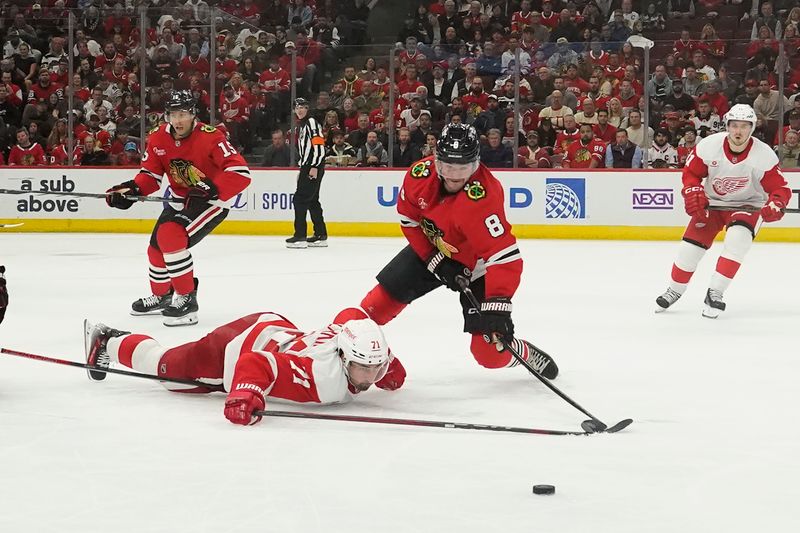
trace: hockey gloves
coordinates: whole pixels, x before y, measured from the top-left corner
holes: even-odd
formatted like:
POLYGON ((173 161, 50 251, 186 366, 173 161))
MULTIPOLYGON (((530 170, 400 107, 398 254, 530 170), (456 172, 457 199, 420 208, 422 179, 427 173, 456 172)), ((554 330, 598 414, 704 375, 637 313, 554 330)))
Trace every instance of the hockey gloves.
POLYGON ((406 376, 406 372, 403 366, 397 358, 393 358, 390 363, 388 370, 384 376, 384 377, 374 384, 379 388, 391 391, 399 389, 403 385, 406 376))
POLYGON ((441 251, 431 256, 428 260, 427 265, 427 269, 449 289, 457 292, 461 292, 461 287, 457 281, 457 277, 461 277, 469 281, 471 277, 471 270, 459 262, 445 256, 441 251))
POLYGON ((190 209, 193 207, 198 209, 202 207, 203 204, 219 199, 219 193, 215 184, 210 181, 201 180, 188 189, 185 202, 186 209, 190 209))
POLYGON ((229 393, 226 399, 224 411, 225 417, 234 424, 245 425, 252 425, 257 423, 261 420, 262 416, 253 416, 253 412, 257 410, 264 410, 265 404, 263 394, 245 385, 240 384, 237 389, 229 393))
POLYGON ((479 331, 494 341, 501 339, 511 342, 514 332, 514 326, 511 318, 512 304, 509 298, 503 297, 487 298, 480 306, 479 331))
POLYGON ((124 210, 128 209, 137 201, 130 198, 132 196, 140 196, 141 194, 140 190, 135 181, 131 180, 115 186, 106 191, 106 203, 111 207, 124 210))
POLYGON ((707 209, 709 205, 708 199, 702 186, 687 186, 681 191, 684 198, 685 206, 685 210, 687 214, 694 218, 699 218, 703 219, 708 218, 708 213, 707 209))
POLYGON ((764 222, 774 222, 782 219, 786 206, 783 200, 773 195, 765 206, 761 210, 760 214, 764 222))
MULTIPOLYGON (((6 286, 6 280, 4 275, 5 271, 5 267, 0 264, 0 324, 3 321, 8 303, 8 294, 6 286)), ((390 369, 391 372, 391 366, 390 369)))

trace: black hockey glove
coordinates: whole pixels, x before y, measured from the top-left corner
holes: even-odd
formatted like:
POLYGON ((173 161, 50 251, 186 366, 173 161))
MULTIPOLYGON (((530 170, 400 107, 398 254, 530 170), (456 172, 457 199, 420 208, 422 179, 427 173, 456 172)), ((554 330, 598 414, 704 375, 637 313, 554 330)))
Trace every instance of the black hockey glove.
POLYGON ((5 272, 5 267, 0 264, 0 324, 3 321, 8 303, 8 294, 6 286, 6 282, 4 274, 5 272))
POLYGON ((219 193, 215 184, 210 181, 201 180, 188 189, 185 202, 186 209, 190 209, 195 208, 199 209, 201 205, 219 199, 219 193))
POLYGON ((106 191, 106 201, 109 206, 115 208, 125 210, 129 209, 137 201, 127 197, 132 196, 140 196, 141 192, 135 181, 131 180, 115 186, 106 191))
POLYGON ((514 326, 511 318, 512 304, 509 298, 505 297, 496 297, 485 300, 480 307, 480 315, 479 322, 480 332, 491 338, 496 334, 497 338, 510 342, 514 333, 514 326))
POLYGON ((445 256, 441 251, 431 256, 428 260, 427 265, 427 269, 451 290, 461 292, 461 287, 456 278, 461 277, 469 281, 471 277, 471 272, 469 268, 457 261, 445 256))

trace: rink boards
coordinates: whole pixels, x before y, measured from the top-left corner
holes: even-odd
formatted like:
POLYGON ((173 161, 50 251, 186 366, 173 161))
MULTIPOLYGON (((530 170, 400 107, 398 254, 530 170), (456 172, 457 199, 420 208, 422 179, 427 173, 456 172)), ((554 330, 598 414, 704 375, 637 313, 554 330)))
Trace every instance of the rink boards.
MULTIPOLYGON (((506 212, 517 236, 523 238, 659 240, 680 238, 687 221, 680 193, 680 171, 558 170, 511 170, 494 172, 504 187, 506 212)), ((125 211, 108 208, 103 200, 33 194, 39 191, 100 193, 113 185, 132 179, 136 168, 54 168, 18 169, 5 167, 0 172, 0 188, 31 191, 22 195, 0 194, 0 223, 25 222, 23 226, 5 231, 62 232, 149 232, 162 207, 160 203, 140 203, 125 211)), ((401 234, 396 213, 396 204, 405 171, 389 169, 328 169, 325 173, 321 197, 330 235, 371 236, 397 236, 401 234)), ((298 169, 258 169, 252 171, 253 182, 247 190, 236 198, 229 217, 215 232, 233 234, 290 234, 292 226, 292 199, 298 169)), ((800 242, 800 215, 789 214, 782 221, 762 227, 758 240, 800 242)), ((794 193, 790 207, 800 207, 800 172, 785 172, 794 193)), ((160 194, 168 196, 170 191, 164 188, 160 194)))

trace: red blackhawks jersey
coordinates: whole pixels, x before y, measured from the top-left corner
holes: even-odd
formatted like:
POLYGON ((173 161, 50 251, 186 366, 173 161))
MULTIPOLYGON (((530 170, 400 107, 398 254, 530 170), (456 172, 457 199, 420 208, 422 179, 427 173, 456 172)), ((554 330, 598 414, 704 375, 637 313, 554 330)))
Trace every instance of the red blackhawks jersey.
POLYGON ((134 179, 144 195, 159 191, 164 174, 168 176, 170 185, 175 196, 184 197, 189 188, 201 180, 212 181, 219 191, 219 202, 211 202, 222 207, 228 207, 232 198, 247 188, 250 182, 250 171, 245 159, 232 147, 221 130, 197 121, 190 135, 184 139, 175 139, 172 134, 172 127, 168 124, 163 124, 151 131, 147 139, 147 146, 142 158, 142 167, 134 179))
MULTIPOLYGON (((241 333, 226 345, 222 387, 229 392, 239 389, 256 390, 265 396, 295 402, 329 404, 350 402, 359 393, 349 383, 339 351, 337 337, 346 321, 368 318, 362 309, 348 308, 339 313, 330 324, 321 329, 306 333, 297 329, 294 324, 280 315, 273 313, 265 313, 259 316, 255 324, 241 333)), ((388 374, 395 365, 400 365, 389 352, 391 359, 388 374)))
POLYGON ((23 166, 46 165, 44 148, 37 143, 31 143, 26 149, 17 144, 10 150, 8 164, 10 166, 23 166))
POLYGON ((463 190, 455 194, 448 194, 443 191, 434 163, 434 155, 416 162, 406 174, 399 196, 397 207, 403 233, 418 256, 425 262, 434 253, 440 252, 470 268, 475 279, 485 275, 486 297, 512 297, 519 285, 523 264, 516 240, 504 212, 504 192, 500 183, 482 163, 468 181, 463 190))
POLYGON ((594 138, 588 144, 584 144, 582 140, 578 140, 570 143, 567 149, 562 163, 566 163, 572 168, 605 168, 605 158, 606 146, 601 140, 594 138), (596 162, 594 167, 592 165, 592 161, 596 162))
POLYGON ((779 167, 779 161, 774 151, 768 145, 757 139, 751 137, 747 147, 742 153, 735 154, 730 150, 726 132, 720 132, 702 139, 688 156, 682 178, 684 187, 691 186, 703 186, 711 205, 743 206, 748 205, 759 207, 764 205, 770 196, 775 195, 787 205, 791 198, 791 191, 779 167))

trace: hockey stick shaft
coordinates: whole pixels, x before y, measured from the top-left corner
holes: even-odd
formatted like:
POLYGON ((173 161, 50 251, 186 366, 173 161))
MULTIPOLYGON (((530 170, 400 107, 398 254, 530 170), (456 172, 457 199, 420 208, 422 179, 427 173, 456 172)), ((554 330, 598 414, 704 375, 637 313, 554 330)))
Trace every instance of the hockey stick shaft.
MULTIPOLYGON (((104 193, 59 192, 53 191, 28 191, 8 189, 0 189, 0 194, 23 195, 23 194, 40 195, 67 196, 81 198, 88 198, 105 199, 108 195, 104 193)), ((146 196, 126 196, 127 199, 142 202, 159 202, 182 203, 186 202, 181 198, 156 197, 146 196)))
MULTIPOLYGON (((510 352, 515 359, 529 371, 532 375, 565 401, 594 421, 606 426, 603 422, 593 415, 554 385, 547 379, 540 375, 517 351, 511 344, 502 339, 501 340, 504 348, 510 352)), ((457 279, 462 291, 479 316, 480 316, 480 305, 468 285, 468 281, 460 275, 457 279)), ((534 350, 547 354, 531 344, 534 350)))
POLYGON ((253 416, 265 416, 310 419, 394 425, 470 430, 478 430, 548 435, 587 435, 592 433, 582 431, 569 431, 490 425, 411 419, 375 417, 350 415, 341 415, 297 412, 293 411, 280 411, 265 410, 253 412, 253 416))
MULTIPOLYGON (((717 211, 746 212, 753 213, 760 212, 761 208, 753 206, 709 206, 708 209, 713 211, 717 211)), ((800 213, 800 208, 785 208, 780 211, 787 213, 791 213, 795 214, 800 213)))
POLYGON ((112 368, 100 368, 96 366, 83 363, 40 355, 4 348, 0 348, 0 353, 40 361, 90 370, 102 371, 106 373, 115 374, 144 379, 209 388, 214 388, 214 385, 193 380, 174 378, 170 378, 124 370, 112 368))

